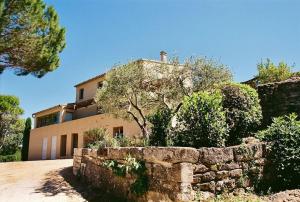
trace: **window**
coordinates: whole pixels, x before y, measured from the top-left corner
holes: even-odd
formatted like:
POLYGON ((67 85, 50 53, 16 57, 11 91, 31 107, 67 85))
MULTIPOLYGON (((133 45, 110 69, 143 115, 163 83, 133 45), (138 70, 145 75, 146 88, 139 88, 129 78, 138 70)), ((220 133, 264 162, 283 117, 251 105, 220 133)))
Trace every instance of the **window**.
POLYGON ((59 121, 59 112, 51 114, 45 116, 39 117, 37 117, 37 128, 40 127, 46 126, 48 125, 57 124, 59 121))
POLYGON ((83 99, 84 95, 84 89, 82 89, 84 88, 80 89, 79 95, 79 99, 83 99))
POLYGON ((113 130, 113 137, 116 138, 122 138, 123 136, 123 127, 114 127, 113 130))
POLYGON ((101 89, 103 86, 103 82, 101 81, 99 82, 98 83, 98 89, 101 89))

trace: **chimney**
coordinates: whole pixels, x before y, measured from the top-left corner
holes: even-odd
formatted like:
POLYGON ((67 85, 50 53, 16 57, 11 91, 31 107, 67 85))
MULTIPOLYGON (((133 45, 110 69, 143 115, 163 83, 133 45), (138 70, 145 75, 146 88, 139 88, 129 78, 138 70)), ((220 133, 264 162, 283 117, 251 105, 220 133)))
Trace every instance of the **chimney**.
POLYGON ((167 63, 168 62, 167 53, 165 51, 161 51, 160 54, 160 58, 161 62, 167 63))

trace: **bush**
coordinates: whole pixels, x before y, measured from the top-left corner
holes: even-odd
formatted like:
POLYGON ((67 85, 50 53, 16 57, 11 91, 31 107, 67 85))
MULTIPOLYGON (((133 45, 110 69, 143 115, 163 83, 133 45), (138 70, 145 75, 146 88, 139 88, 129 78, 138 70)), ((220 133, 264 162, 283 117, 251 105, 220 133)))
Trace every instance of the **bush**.
POLYGON ((291 77, 293 73, 291 71, 291 67, 289 67, 286 63, 282 62, 280 62, 277 66, 269 59, 268 58, 266 62, 262 62, 257 65, 258 71, 259 73, 257 77, 259 83, 261 84, 275 82, 282 81, 287 79, 291 77))
POLYGON ((228 130, 228 126, 227 128, 225 113, 222 106, 222 97, 221 92, 217 91, 213 93, 205 92, 194 93, 192 96, 184 98, 182 106, 178 114, 178 123, 176 129, 170 137, 174 145, 179 146, 189 146, 198 148, 201 147, 216 147, 225 146, 225 140, 227 136, 228 130))
POLYGON ((18 149, 15 154, 7 155, 0 155, 0 162, 5 162, 20 161, 21 159, 21 153, 18 149))
POLYGON ((152 146, 167 146, 167 140, 170 122, 171 120, 171 112, 169 109, 165 108, 166 109, 161 109, 157 110, 154 114, 149 115, 147 118, 152 125, 151 129, 151 133, 149 137, 149 144, 152 146))
POLYGON ((148 144, 147 140, 141 139, 136 139, 125 137, 121 137, 113 138, 111 134, 108 133, 106 129, 102 128, 94 128, 84 133, 84 147, 95 149, 103 148, 108 147, 116 147, 143 146, 147 146, 148 144))
POLYGON ((251 132, 255 131, 259 125, 262 118, 262 114, 261 107, 259 103, 259 99, 256 90, 247 85, 243 84, 231 83, 227 83, 220 86, 223 98, 222 101, 223 110, 224 108, 226 115, 226 121, 228 125, 229 129, 229 135, 226 141, 226 145, 232 145, 241 144, 244 137, 249 136, 251 132))
POLYGON ((268 148, 270 152, 268 154, 268 159, 271 164, 269 170, 273 178, 271 180, 270 184, 273 190, 287 189, 294 188, 300 188, 300 121, 297 121, 297 114, 291 114, 291 115, 282 117, 274 118, 273 123, 265 130, 258 133, 257 137, 265 141, 270 141, 268 148))
POLYGON ((13 135, 6 136, 3 138, 0 147, 0 155, 6 156, 7 155, 12 155, 16 153, 19 149, 19 148, 22 143, 22 134, 11 134, 13 135))
POLYGON ((96 128, 89 130, 84 133, 84 147, 96 149, 100 148, 109 147, 117 147, 118 145, 118 143, 116 139, 111 137, 111 134, 108 133, 106 129, 102 128, 96 128))

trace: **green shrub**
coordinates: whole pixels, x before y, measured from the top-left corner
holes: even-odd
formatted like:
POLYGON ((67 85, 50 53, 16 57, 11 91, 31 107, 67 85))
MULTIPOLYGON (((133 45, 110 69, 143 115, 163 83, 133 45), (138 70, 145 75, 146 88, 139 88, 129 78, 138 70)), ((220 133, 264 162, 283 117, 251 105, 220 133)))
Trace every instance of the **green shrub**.
POLYGON ((171 112, 169 109, 165 108, 164 109, 160 109, 155 112, 155 113, 148 116, 147 118, 152 125, 151 129, 151 133, 149 139, 149 144, 152 146, 167 146, 167 140, 170 122, 171 120, 171 112))
POLYGON ((5 162, 20 161, 21 159, 21 153, 18 149, 15 154, 7 155, 0 155, 0 162, 5 162))
POLYGON ((258 71, 259 72, 257 78, 259 83, 261 84, 275 82, 282 81, 287 79, 291 77, 293 73, 292 74, 291 68, 286 63, 282 62, 280 62, 277 66, 269 59, 268 58, 266 62, 262 62, 257 65, 258 71))
POLYGON ((16 153, 19 149, 19 148, 22 143, 22 134, 14 134, 6 136, 2 139, 2 141, 0 147, 0 155, 4 155, 4 156, 8 155, 12 155, 16 153))
POLYGON ((272 177, 270 181, 270 186, 275 190, 295 188, 300 188, 300 121, 297 120, 297 114, 291 114, 288 116, 274 118, 273 123, 265 130, 258 133, 257 137, 265 141, 269 141, 270 143, 268 147, 269 150, 268 155, 268 159, 271 164, 268 172, 271 173, 272 177))
POLYGON ((182 106, 178 114, 178 122, 177 126, 172 134, 170 138, 175 146, 187 146, 199 148, 200 147, 215 147, 225 146, 225 142, 228 132, 228 128, 226 123, 226 119, 224 110, 222 106, 222 95, 218 90, 213 93, 208 92, 204 92, 194 93, 192 96, 184 98, 182 106))
POLYGON ((258 127, 260 123, 262 118, 262 114, 261 107, 259 103, 259 99, 256 90, 247 85, 243 84, 231 83, 227 83, 220 86, 223 98, 222 101, 223 110, 224 108, 226 115, 226 121, 229 127, 229 135, 226 141, 226 145, 234 145, 242 143, 242 138, 250 135, 250 132, 254 131, 258 127))
POLYGON ((106 129, 102 128, 95 128, 90 130, 89 130, 84 133, 84 147, 95 149, 103 148, 108 147, 127 147, 134 146, 138 147, 139 146, 148 146, 148 142, 147 141, 143 139, 133 138, 123 137, 119 137, 113 138, 111 134, 108 133, 106 129))
POLYGON ((112 138, 105 128, 95 128, 84 132, 84 147, 96 149, 100 148, 109 147, 117 147, 118 145, 118 143, 116 139, 112 138))

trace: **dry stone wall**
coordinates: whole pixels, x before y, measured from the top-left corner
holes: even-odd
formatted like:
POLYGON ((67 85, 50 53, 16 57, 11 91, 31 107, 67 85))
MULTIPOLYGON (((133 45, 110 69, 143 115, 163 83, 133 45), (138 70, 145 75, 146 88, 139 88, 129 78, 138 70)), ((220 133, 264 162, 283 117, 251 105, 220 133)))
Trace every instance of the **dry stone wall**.
POLYGON ((285 81, 266 84, 257 86, 257 90, 261 101, 260 103, 262 108, 263 117, 262 126, 264 128, 272 122, 272 118, 288 114, 294 112, 300 116, 300 77, 295 77, 285 81))
POLYGON ((108 148, 96 150, 86 149, 76 149, 74 155, 73 173, 95 186, 117 195, 121 198, 126 198, 130 201, 192 201, 197 194, 209 196, 226 191, 234 191, 238 189, 244 189, 252 186, 251 176, 257 176, 261 174, 266 161, 265 158, 265 143, 252 144, 223 148, 203 148, 199 149, 178 147, 140 147, 108 148), (123 177, 116 176, 111 169, 104 166, 102 163, 108 160, 115 160, 122 164, 128 155, 137 159, 137 160, 145 162, 147 177, 148 175, 148 191, 140 197, 130 192, 130 187, 136 177, 130 174, 123 177))

